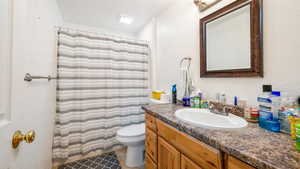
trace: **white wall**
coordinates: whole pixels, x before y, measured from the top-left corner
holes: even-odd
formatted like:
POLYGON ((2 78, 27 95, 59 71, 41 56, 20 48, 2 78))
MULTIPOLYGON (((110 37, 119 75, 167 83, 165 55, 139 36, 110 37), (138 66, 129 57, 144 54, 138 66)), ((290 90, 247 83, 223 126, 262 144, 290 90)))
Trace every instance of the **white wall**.
POLYGON ((238 96, 247 99, 251 105, 256 105, 256 97, 261 91, 261 84, 272 84, 275 90, 285 91, 294 96, 300 95, 300 87, 299 68, 300 58, 299 54, 300 44, 300 24, 299 20, 300 16, 300 0, 291 0, 287 2, 280 0, 264 0, 264 64, 265 78, 200 78, 199 51, 199 19, 204 16, 234 1, 235 0, 224 0, 206 11, 200 13, 197 9, 192 0, 184 0, 174 5, 157 17, 157 62, 155 66, 157 73, 156 83, 158 88, 162 88, 168 91, 173 83, 181 84, 181 73, 179 70, 179 62, 182 57, 193 57, 192 71, 196 86, 213 97, 216 92, 224 92, 229 96, 238 96))
POLYGON ((21 130, 25 132, 31 129, 36 130, 36 139, 34 143, 30 145, 23 143, 19 149, 14 151, 14 156, 11 162, 11 169, 50 169, 52 165, 52 140, 54 123, 55 107, 55 101, 56 85, 54 81, 49 82, 45 81, 35 81, 31 83, 23 81, 25 73, 30 73, 34 75, 55 75, 56 69, 56 35, 54 26, 60 25, 63 22, 55 0, 14 0, 13 15, 13 38, 12 61, 12 88, 11 111, 11 121, 13 126, 13 130, 21 130))
POLYGON ((151 78, 150 82, 150 86, 152 90, 154 90, 158 89, 157 86, 157 81, 154 79, 157 79, 157 73, 155 65, 157 64, 157 43, 156 45, 157 40, 156 33, 157 35, 156 29, 157 31, 156 19, 154 18, 137 34, 137 38, 143 40, 147 41, 149 43, 151 50, 150 63, 149 68, 150 78, 151 78))
POLYGON ((113 35, 127 38, 136 38, 136 35, 134 34, 122 32, 111 30, 106 29, 101 27, 95 27, 84 25, 75 24, 71 23, 64 22, 62 26, 68 28, 90 32, 96 33, 100 33, 109 35, 113 35))

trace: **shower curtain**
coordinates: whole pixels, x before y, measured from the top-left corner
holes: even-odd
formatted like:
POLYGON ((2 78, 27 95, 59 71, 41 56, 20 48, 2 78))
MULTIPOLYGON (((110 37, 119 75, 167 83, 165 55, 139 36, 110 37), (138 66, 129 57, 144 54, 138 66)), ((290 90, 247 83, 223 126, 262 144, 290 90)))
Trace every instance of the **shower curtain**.
POLYGON ((117 146, 121 146, 119 142, 115 139, 116 131, 121 127, 133 124, 144 123, 144 113, 140 107, 148 103, 148 63, 150 50, 148 44, 142 41, 132 40, 124 38, 85 32, 66 28, 60 28, 58 32, 58 58, 57 107, 53 146, 53 161, 65 161, 71 158, 85 155, 91 152, 101 150, 109 150, 117 146))

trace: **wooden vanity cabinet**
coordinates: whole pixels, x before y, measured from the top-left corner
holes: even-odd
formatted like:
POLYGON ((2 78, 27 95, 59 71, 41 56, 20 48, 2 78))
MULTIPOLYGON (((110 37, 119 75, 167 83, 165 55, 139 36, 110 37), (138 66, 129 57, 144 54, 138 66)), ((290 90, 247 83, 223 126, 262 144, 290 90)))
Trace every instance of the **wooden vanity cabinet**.
POLYGON ((195 163, 187 157, 183 155, 181 155, 181 169, 204 169, 202 168, 195 163))
POLYGON ((173 146, 184 155, 190 159, 196 164, 200 167, 204 169, 222 169, 221 153, 220 151, 205 144, 181 132, 174 128, 159 120, 157 120, 157 133, 159 137, 159 138, 163 138, 168 141, 167 142, 173 146))
POLYGON ((235 158, 231 156, 226 156, 227 160, 226 159, 227 164, 226 165, 226 169, 255 169, 255 168, 235 158))
POLYGON ((148 128, 147 127, 146 132, 145 149, 147 153, 147 154, 153 161, 154 162, 156 163, 157 161, 157 134, 150 129, 148 128))
POLYGON ((156 163, 152 162, 154 161, 149 157, 150 156, 146 154, 145 159, 145 168, 148 169, 157 169, 157 167, 156 163))
POLYGON ((247 164, 233 157, 221 152, 221 151, 210 146, 195 139, 159 120, 150 114, 146 113, 146 143, 145 168, 148 169, 256 169, 247 164))
POLYGON ((147 114, 146 113, 145 118, 146 127, 150 129, 155 132, 157 131, 156 120, 157 119, 153 116, 149 114, 147 114))
POLYGON ((145 137, 146 135, 145 144, 145 153, 146 151, 145 158, 145 169, 157 169, 157 160, 158 152, 157 154, 158 146, 157 141, 158 143, 158 141, 156 129, 156 118, 146 113, 145 117, 146 131, 145 137))
POLYGON ((158 169, 180 169, 180 152, 176 150, 173 146, 168 143, 163 138, 159 137, 158 140, 158 169))

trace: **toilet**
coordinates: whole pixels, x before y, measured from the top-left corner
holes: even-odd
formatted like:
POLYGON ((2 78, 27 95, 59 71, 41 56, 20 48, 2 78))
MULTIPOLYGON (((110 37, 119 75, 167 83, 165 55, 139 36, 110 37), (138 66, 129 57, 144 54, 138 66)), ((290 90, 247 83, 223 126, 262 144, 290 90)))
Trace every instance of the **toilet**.
POLYGON ((126 163, 127 167, 139 167, 144 165, 144 153, 145 145, 144 147, 145 137, 145 123, 142 124, 134 125, 133 125, 122 128, 117 131, 117 134, 116 139, 123 144, 127 146, 126 163))

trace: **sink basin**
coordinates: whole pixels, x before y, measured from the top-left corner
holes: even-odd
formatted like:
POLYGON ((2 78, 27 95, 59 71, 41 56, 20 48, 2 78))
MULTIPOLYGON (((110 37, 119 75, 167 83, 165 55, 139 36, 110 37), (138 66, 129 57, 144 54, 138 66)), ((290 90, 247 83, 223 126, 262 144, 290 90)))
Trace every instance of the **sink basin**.
POLYGON ((175 112, 175 116, 180 120, 189 124, 194 125, 198 127, 200 127, 212 129, 219 129, 230 130, 239 129, 247 126, 248 122, 244 119, 235 115, 231 114, 228 116, 219 115, 211 112, 210 111, 209 109, 181 109, 175 112))

